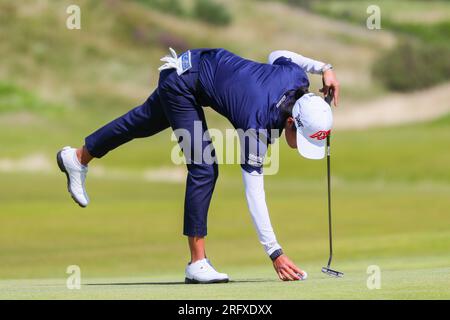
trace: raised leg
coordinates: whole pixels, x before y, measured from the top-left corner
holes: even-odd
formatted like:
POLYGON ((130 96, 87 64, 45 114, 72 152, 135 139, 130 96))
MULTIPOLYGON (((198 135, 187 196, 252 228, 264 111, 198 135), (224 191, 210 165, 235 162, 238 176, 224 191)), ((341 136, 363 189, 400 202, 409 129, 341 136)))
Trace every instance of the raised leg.
POLYGON ((164 130, 169 127, 169 123, 162 108, 157 90, 141 105, 137 107, 120 117, 107 124, 90 135, 85 140, 85 152, 80 152, 80 161, 83 154, 84 154, 89 163, 91 157, 97 158, 101 158, 110 151, 125 143, 137 138, 149 137, 164 130))

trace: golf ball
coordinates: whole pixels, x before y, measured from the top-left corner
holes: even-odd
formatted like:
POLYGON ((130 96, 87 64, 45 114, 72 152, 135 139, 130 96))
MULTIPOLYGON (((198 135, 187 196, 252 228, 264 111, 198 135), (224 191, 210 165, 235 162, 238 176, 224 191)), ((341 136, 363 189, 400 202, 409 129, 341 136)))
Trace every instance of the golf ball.
POLYGON ((303 275, 299 273, 298 275, 300 278, 300 280, 298 281, 306 280, 308 276, 306 271, 303 271, 303 275))

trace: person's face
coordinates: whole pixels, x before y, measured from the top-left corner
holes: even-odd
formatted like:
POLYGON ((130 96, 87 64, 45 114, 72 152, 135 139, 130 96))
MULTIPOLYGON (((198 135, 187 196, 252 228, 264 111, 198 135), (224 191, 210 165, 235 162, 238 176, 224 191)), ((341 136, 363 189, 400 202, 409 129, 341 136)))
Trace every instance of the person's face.
POLYGON ((297 148, 296 133, 297 130, 295 124, 293 117, 289 117, 286 121, 284 130, 285 134, 286 141, 290 148, 297 148))

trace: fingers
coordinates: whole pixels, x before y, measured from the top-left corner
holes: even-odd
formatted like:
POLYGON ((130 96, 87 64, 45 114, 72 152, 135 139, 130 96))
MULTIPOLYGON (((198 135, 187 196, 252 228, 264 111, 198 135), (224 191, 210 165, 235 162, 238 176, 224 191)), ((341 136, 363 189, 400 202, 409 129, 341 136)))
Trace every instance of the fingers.
POLYGON ((329 91, 329 86, 328 86, 324 84, 324 86, 318 91, 324 94, 324 96, 328 96, 327 95, 329 91))
POLYGON ((281 279, 279 280, 286 281, 284 275, 279 271, 277 271, 278 277, 281 279))
POLYGON ((175 50, 174 49, 170 47, 169 50, 173 58, 177 59, 178 57, 175 50))
POLYGON ((287 265, 283 267, 281 267, 278 271, 277 269, 277 273, 280 279, 284 281, 293 281, 300 280, 301 278, 298 274, 298 273, 303 274, 301 270, 297 268, 294 269, 294 267, 287 265))
POLYGON ((278 276, 282 281, 286 281, 286 278, 282 272, 281 269, 276 271, 278 275, 278 276))
POLYGON ((282 269, 281 272, 284 278, 284 281, 290 281, 294 280, 294 279, 286 269, 282 269))
POLYGON ((171 69, 175 68, 176 70, 176 66, 172 65, 174 64, 167 63, 158 68, 159 71, 162 71, 167 69, 171 69))
POLYGON ((160 61, 170 63, 176 63, 177 61, 177 60, 171 57, 167 56, 166 56, 162 58, 161 57, 160 61))
POLYGON ((300 269, 289 259, 285 256, 281 256, 274 261, 273 265, 276 272, 279 278, 284 281, 295 281, 302 280, 302 279, 305 274, 305 272, 300 269))
POLYGON ((172 61, 164 60, 161 59, 161 61, 166 61, 166 63, 159 67, 158 70, 161 71, 168 69, 177 69, 177 67, 176 63, 170 62, 172 61))
POLYGON ((334 96, 333 97, 334 105, 336 107, 338 106, 339 94, 339 86, 332 85, 330 86, 325 86, 319 91, 322 92, 324 94, 324 98, 329 96, 330 95, 334 96))
POLYGON ((330 94, 332 94, 334 102, 334 106, 338 107, 339 99, 339 94, 340 92, 339 83, 336 78, 336 76, 332 70, 327 70, 322 77, 323 87, 320 91, 325 94, 323 95, 326 97, 330 94), (331 88, 333 92, 329 92, 331 88))
POLYGON ((169 68, 168 64, 167 63, 163 65, 158 68, 159 71, 161 71, 165 70, 169 68))
POLYGON ((293 271, 294 269, 294 271, 297 275, 298 273, 303 274, 303 271, 300 269, 294 264, 293 263, 290 267, 293 271))
POLYGON ((335 96, 333 96, 335 108, 336 107, 338 106, 339 96, 339 92, 340 90, 339 85, 335 85, 333 89, 333 94, 335 96))
POLYGON ((295 270, 292 266, 288 266, 287 269, 287 271, 290 276, 291 280, 300 280, 300 275, 299 277, 296 270, 295 272, 295 270))

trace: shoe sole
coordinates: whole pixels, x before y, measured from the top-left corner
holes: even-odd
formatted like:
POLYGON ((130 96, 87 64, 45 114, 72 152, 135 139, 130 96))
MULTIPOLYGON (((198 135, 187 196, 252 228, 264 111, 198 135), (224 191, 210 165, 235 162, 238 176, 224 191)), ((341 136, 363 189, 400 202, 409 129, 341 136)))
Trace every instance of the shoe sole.
POLYGON ((61 155, 62 151, 59 151, 57 154, 56 159, 57 157, 57 163, 60 170, 66 175, 67 183, 67 189, 72 198, 80 207, 85 208, 86 206, 79 203, 72 193, 70 189, 70 178, 66 168, 65 168, 61 155))
POLYGON ((185 284, 207 284, 224 283, 228 283, 229 281, 229 279, 213 280, 205 281, 201 281, 193 279, 185 278, 185 284))

